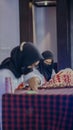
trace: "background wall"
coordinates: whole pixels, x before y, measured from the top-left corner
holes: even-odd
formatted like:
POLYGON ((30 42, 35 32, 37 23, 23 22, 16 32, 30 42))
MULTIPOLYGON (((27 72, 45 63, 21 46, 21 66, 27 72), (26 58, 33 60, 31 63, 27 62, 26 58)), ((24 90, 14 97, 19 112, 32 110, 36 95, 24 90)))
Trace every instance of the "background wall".
POLYGON ((0 0, 0 62, 5 58, 9 56, 10 54, 11 49, 20 43, 19 24, 19 0, 0 0))
POLYGON ((52 51, 53 55, 54 53, 54 59, 56 63, 57 61, 57 34, 56 19, 56 6, 54 7, 39 7, 41 8, 34 6, 33 9, 33 19, 34 23, 33 24, 34 28, 33 30, 34 34, 33 32, 34 36, 34 42, 37 46, 41 53, 42 52, 46 50, 48 50, 52 51))
POLYGON ((70 34, 70 11, 69 2, 71 1, 67 0, 57 0, 57 41, 58 55, 58 70, 66 68, 70 68, 71 66, 71 49, 70 34))
POLYGON ((70 14, 71 18, 70 23, 71 27, 70 25, 71 29, 71 66, 73 70, 73 0, 70 0, 70 14))
MULTIPOLYGON (((31 8, 29 6, 29 0, 0 0, 0 63, 5 57, 9 56, 10 53, 9 53, 12 48, 16 45, 19 44, 20 38, 22 42, 24 40, 27 41, 27 40, 31 41, 33 40, 33 36, 32 21, 32 13, 30 12, 31 8), (19 28, 19 19, 20 21, 20 31, 19 28), (26 6, 25 4, 26 1, 26 6), (24 12, 26 13, 21 13, 24 12), (20 14, 20 19, 19 17, 20 14), (19 3, 20 1, 20 5, 19 3)), ((57 41, 58 63, 58 69, 66 68, 71 66, 71 49, 72 51, 70 44, 70 38, 69 21, 69 14, 68 5, 69 0, 57 0, 57 33, 57 41)), ((47 18, 48 14, 48 12, 46 15, 47 18)), ((46 25, 48 25, 48 21, 47 23, 46 25)), ((47 28, 48 30, 47 26, 45 26, 47 28)), ((73 54, 72 55, 73 57, 73 54)))

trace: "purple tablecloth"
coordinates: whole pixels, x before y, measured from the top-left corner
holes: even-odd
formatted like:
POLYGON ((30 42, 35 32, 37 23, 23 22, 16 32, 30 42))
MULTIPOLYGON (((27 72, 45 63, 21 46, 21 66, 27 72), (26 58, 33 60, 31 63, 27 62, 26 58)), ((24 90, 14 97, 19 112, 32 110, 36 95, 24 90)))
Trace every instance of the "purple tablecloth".
POLYGON ((73 130, 73 94, 56 94, 49 94, 48 95, 49 90, 44 90, 47 91, 48 91, 47 94, 39 94, 40 92, 37 94, 13 94, 15 95, 8 94, 4 94, 2 98, 2 118, 3 130, 73 130))

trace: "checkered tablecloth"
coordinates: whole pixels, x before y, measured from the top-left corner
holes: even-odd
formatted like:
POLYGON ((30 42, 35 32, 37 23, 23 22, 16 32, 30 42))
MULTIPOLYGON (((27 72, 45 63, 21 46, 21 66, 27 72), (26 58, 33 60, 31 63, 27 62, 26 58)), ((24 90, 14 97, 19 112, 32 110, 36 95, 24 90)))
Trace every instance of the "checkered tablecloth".
POLYGON ((64 95, 58 94, 59 95, 50 94, 52 95, 44 94, 12 94, 14 95, 8 94, 4 94, 2 98, 2 116, 3 130, 73 130, 73 95, 64 95))

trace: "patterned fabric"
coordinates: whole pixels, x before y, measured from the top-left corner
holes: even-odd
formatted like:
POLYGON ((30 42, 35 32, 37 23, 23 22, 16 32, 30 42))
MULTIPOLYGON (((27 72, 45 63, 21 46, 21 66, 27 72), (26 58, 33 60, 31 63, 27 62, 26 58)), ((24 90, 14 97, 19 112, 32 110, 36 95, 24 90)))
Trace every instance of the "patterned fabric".
POLYGON ((2 100, 2 105, 3 109, 2 110, 3 126, 3 130, 73 130, 73 94, 71 94, 67 95, 68 91, 67 89, 67 93, 65 95, 57 94, 51 95, 53 94, 48 94, 49 91, 52 91, 50 90, 45 90, 47 94, 40 94, 40 91, 43 92, 42 90, 39 90, 38 94, 13 94, 15 95, 8 94, 4 94, 2 100))
POLYGON ((46 86, 50 88, 51 87, 62 87, 69 86, 73 86, 73 70, 69 68, 67 68, 65 69, 60 71, 49 80, 50 81, 46 83, 46 86))

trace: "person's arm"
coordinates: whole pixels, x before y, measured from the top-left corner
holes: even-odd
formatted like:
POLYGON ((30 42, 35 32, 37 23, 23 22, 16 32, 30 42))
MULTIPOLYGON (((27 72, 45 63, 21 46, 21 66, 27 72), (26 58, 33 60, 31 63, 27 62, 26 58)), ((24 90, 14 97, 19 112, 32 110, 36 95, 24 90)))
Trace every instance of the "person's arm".
POLYGON ((37 77, 33 77, 28 80, 29 87, 33 90, 37 90, 40 84, 40 79, 37 77))
POLYGON ((36 75, 34 71, 32 72, 31 72, 24 76, 24 82, 27 82, 32 90, 37 90, 37 88, 41 86, 41 78, 37 73, 36 75))

